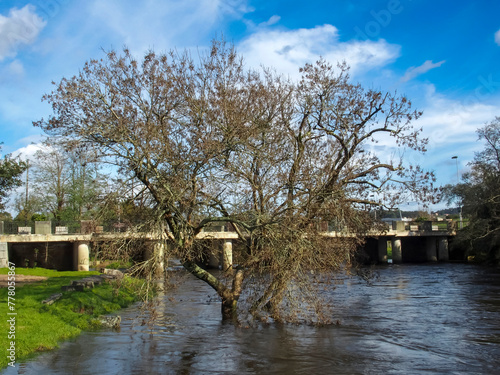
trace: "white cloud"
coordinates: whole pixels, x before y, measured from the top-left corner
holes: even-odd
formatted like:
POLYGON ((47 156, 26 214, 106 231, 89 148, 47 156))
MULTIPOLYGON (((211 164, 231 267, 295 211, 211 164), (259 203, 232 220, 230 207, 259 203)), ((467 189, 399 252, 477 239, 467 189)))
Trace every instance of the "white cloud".
POLYGON ((477 141, 476 130, 493 119, 500 112, 499 97, 493 97, 488 100, 481 100, 473 95, 457 100, 436 93, 434 85, 428 85, 422 91, 426 92, 426 103, 423 107, 423 116, 413 123, 416 128, 423 128, 422 136, 429 139, 428 152, 424 155, 419 156, 418 162, 428 169, 433 169, 437 171, 438 183, 455 183, 453 172, 451 175, 447 165, 452 155, 459 155, 461 171, 474 157, 474 153, 482 150, 485 145, 477 141))
POLYGON ((429 137, 431 143, 438 144, 461 142, 465 141, 469 142, 476 139, 475 131, 485 123, 492 120, 500 111, 500 107, 498 104, 498 98, 492 98, 488 101, 473 95, 460 99, 462 100, 451 99, 437 93, 433 85, 426 85, 426 104, 423 111, 423 115, 415 124, 424 128, 425 136, 429 137))
POLYGON ((401 78, 401 82, 406 82, 413 79, 418 76, 438 67, 445 63, 445 60, 435 63, 432 62, 432 60, 427 60, 421 65, 417 67, 411 67, 406 71, 405 75, 401 78))
POLYGON ((424 126, 425 135, 429 137, 431 143, 436 145, 445 144, 451 144, 454 142, 459 142, 475 140, 475 131, 486 122, 494 118, 500 107, 489 104, 476 103, 465 106, 458 102, 451 100, 435 98, 435 104, 425 110, 423 116, 416 122, 416 126, 424 126))
POLYGON ((12 154, 13 157, 18 157, 22 160, 26 161, 28 160, 32 161, 34 160, 34 156, 37 151, 45 149, 46 147, 40 143, 36 143, 38 144, 30 144, 14 151, 12 154))
POLYGON ((40 32, 46 24, 35 12, 34 7, 30 5, 27 5, 21 9, 12 8, 7 17, 0 14, 0 62, 7 57, 15 57, 20 46, 32 44, 36 39, 40 32))
MULTIPOLYGON (((122 45, 128 46, 135 53, 140 53, 152 48, 160 52, 182 45, 186 47, 204 42, 205 37, 214 38, 216 32, 223 28, 223 24, 239 18, 251 10, 246 6, 247 0, 202 0, 164 1, 148 0, 139 2, 135 0, 109 1, 95 0, 87 3, 87 11, 94 27, 98 28, 93 32, 87 30, 90 35, 108 34, 108 41, 116 40, 119 44, 112 47, 121 49, 122 45)), ((74 18, 80 17, 75 12, 74 18)), ((101 47, 109 48, 109 44, 101 47)))
POLYGON ((423 154, 406 149, 396 150, 393 137, 387 136, 377 137, 378 144, 366 145, 366 150, 376 154, 384 161, 388 161, 392 157, 404 156, 404 160, 409 163, 421 165, 424 169, 436 171, 438 185, 456 182, 456 170, 452 167, 451 172, 448 163, 453 155, 459 155, 461 171, 474 157, 474 153, 483 149, 484 144, 477 141, 476 130, 493 119, 500 113, 500 101, 498 96, 485 99, 473 95, 459 99, 450 98, 436 92, 435 86, 430 84, 417 84, 414 89, 423 95, 417 108, 423 111, 423 115, 417 120, 411 122, 415 129, 422 129, 421 138, 428 138, 427 152, 423 154))
POLYGON ((252 66, 262 65, 275 68, 279 72, 295 77, 298 75, 298 69, 306 63, 314 62, 321 56, 334 65, 338 62, 345 61, 350 65, 352 73, 369 70, 373 68, 383 66, 395 60, 399 55, 400 46, 387 43, 385 40, 373 41, 355 41, 343 42, 339 41, 338 28, 329 24, 309 29, 285 30, 264 30, 258 31, 241 42, 238 48, 245 58, 247 63, 252 66))
POLYGON ((437 185, 443 185, 456 182, 456 175, 455 162, 452 163, 451 157, 457 155, 460 175, 466 170, 468 162, 472 161, 475 153, 483 149, 485 144, 477 141, 477 135, 476 130, 481 127, 487 122, 491 121, 500 110, 499 106, 492 103, 484 103, 473 101, 459 101, 446 98, 436 94, 428 98, 428 106, 424 108, 424 115, 414 123, 415 127, 423 127, 423 136, 429 138, 428 151, 425 155, 413 155, 414 161, 427 169, 436 171, 437 185))
POLYGON ((500 30, 498 30, 495 34, 495 39, 496 45, 497 43, 500 47, 500 30))
MULTIPOLYGON (((8 94, 12 96, 12 91, 13 93, 12 86, 16 85, 16 89, 20 83, 25 75, 25 69, 23 64, 19 59, 15 59, 7 64, 0 66, 0 85, 11 84, 11 88, 8 94)), ((0 91, 0 101, 1 99, 1 89, 0 91)), ((0 103, 0 107, 2 106, 0 103)))
POLYGON ((259 26, 260 26, 264 27, 273 25, 277 23, 281 20, 281 17, 277 15, 272 15, 274 16, 270 17, 268 21, 260 23, 259 26))
POLYGON ((10 75, 16 76, 20 77, 24 75, 24 67, 21 61, 17 60, 13 60, 9 65, 8 68, 10 75))

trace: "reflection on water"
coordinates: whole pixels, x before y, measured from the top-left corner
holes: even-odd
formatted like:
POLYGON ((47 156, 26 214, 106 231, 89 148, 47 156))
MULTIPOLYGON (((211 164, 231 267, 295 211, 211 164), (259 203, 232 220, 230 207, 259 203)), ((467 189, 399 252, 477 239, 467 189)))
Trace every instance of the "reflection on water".
POLYGON ((180 286, 163 298, 159 307, 159 317, 153 334, 137 318, 137 308, 121 311, 122 327, 120 332, 99 332, 85 333, 73 341, 62 344, 59 350, 44 354, 14 369, 6 369, 2 374, 199 374, 215 373, 240 374, 375 374, 462 373, 495 374, 500 367, 500 270, 460 264, 437 264, 433 265, 394 265, 377 268, 380 277, 370 286, 355 277, 338 284, 334 293, 336 310, 334 319, 341 322, 340 326, 319 327, 288 325, 267 325, 254 328, 239 328, 220 322, 220 308, 211 289, 189 275, 180 286))

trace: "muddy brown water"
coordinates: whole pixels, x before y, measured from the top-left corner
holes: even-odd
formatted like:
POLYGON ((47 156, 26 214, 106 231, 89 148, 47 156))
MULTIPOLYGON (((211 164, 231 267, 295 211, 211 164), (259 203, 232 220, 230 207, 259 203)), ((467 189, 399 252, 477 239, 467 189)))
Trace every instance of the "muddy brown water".
POLYGON ((396 265, 376 267, 378 278, 370 285, 357 278, 348 278, 332 292, 336 307, 334 319, 340 319, 341 325, 322 327, 272 324, 248 328, 239 328, 220 321, 220 307, 211 289, 194 278, 186 277, 181 285, 162 299, 158 309, 158 316, 153 335, 137 316, 139 310, 135 307, 120 311, 122 323, 120 332, 89 332, 62 344, 60 348, 4 370, 2 374, 274 374, 500 374, 500 269, 463 264, 429 264, 425 265, 396 265))

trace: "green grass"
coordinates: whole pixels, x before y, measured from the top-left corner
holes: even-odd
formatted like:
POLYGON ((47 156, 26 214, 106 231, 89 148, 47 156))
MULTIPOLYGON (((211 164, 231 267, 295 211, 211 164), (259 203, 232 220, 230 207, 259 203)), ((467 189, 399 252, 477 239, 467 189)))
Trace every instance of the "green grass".
MULTIPOLYGON (((16 351, 16 361, 27 357, 35 353, 56 348, 60 341, 77 336, 83 330, 90 330, 100 328, 95 318, 130 305, 137 300, 137 292, 143 284, 142 280, 126 277, 122 280, 111 284, 107 284, 80 292, 64 292, 63 297, 52 305, 48 306, 40 302, 55 294, 61 292, 61 286, 70 285, 71 281, 98 274, 98 272, 81 272, 69 271, 61 272, 39 268, 35 269, 28 269, 16 268, 16 275, 31 275, 48 277, 48 280, 16 287, 15 293, 16 330, 14 340, 8 338, 9 328, 8 317, 8 288, 0 288, 0 347, 5 353, 10 346, 10 342, 15 341, 16 351)), ((6 367, 9 361, 3 354, 0 358, 0 368, 6 367)), ((9 269, 0 269, 0 274, 7 274, 9 269)))
POLYGON ((440 221, 442 222, 437 222, 438 229, 441 231, 445 231, 448 230, 448 222, 446 221, 440 221))
POLYGON ((113 269, 127 269, 132 267, 133 266, 133 262, 131 261, 126 262, 124 261, 116 261, 106 265, 106 268, 113 269))

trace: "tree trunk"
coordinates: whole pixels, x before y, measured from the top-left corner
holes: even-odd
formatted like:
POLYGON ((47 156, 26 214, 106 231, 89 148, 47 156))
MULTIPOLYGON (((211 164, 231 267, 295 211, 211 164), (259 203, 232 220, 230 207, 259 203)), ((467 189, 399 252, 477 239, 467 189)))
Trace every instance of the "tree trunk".
POLYGON ((221 311, 223 320, 235 319, 236 315, 237 297, 235 299, 235 293, 231 292, 227 287, 214 276, 191 261, 187 261, 183 263, 184 268, 199 279, 202 280, 212 287, 222 299, 222 307, 221 311))
POLYGON ((222 320, 228 320, 237 321, 237 303, 242 291, 242 285, 244 278, 244 274, 243 270, 237 270, 234 275, 231 289, 225 286, 224 283, 219 280, 214 276, 191 261, 185 261, 183 264, 184 268, 199 279, 204 281, 214 289, 221 298, 222 306, 221 305, 222 320))
POLYGON ((237 323, 238 318, 237 307, 238 301, 242 291, 242 286, 245 275, 243 270, 239 269, 234 275, 232 284, 231 291, 227 291, 223 294, 222 299, 222 307, 221 305, 222 319, 225 320, 230 320, 237 323))
POLYGON ((232 321, 236 322, 238 320, 237 309, 237 299, 235 299, 233 295, 229 298, 222 298, 221 311, 222 315, 222 319, 225 321, 232 321))

